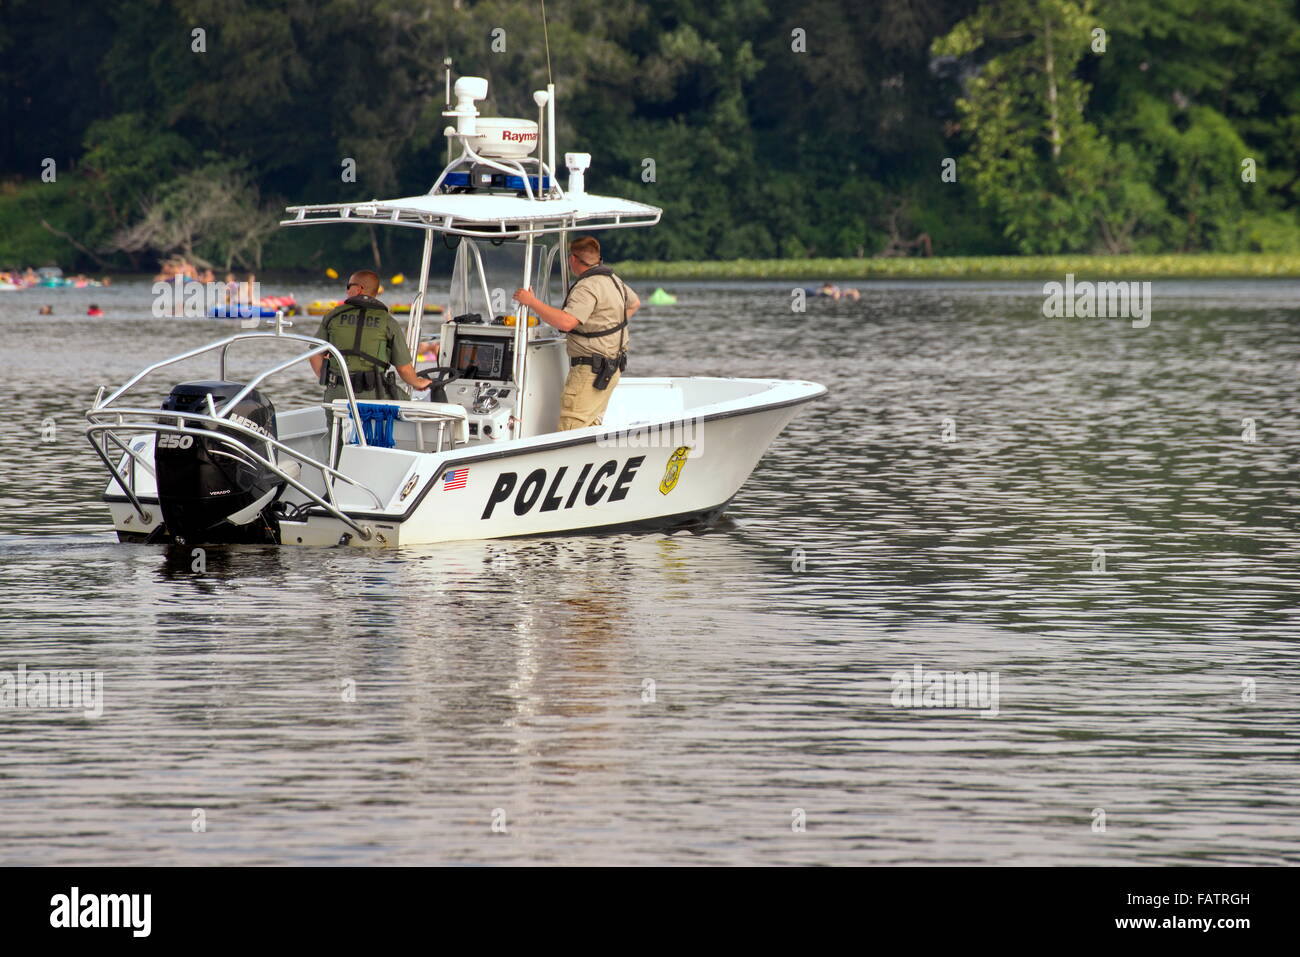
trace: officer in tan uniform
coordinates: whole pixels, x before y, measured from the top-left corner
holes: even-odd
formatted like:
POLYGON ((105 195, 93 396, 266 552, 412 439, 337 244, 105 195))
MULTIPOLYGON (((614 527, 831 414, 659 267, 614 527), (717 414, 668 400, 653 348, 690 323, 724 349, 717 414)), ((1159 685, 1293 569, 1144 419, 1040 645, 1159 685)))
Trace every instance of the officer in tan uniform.
POLYGON ((527 288, 517 290, 514 299, 532 310, 550 325, 566 333, 570 368, 562 397, 558 431, 564 431, 600 424, 613 390, 626 366, 629 318, 639 309, 640 301, 633 291, 601 263, 600 245, 594 237, 583 236, 570 243, 569 269, 575 278, 562 309, 544 304, 527 288))
MULTIPOLYGON (((374 271, 362 270, 351 275, 347 286, 348 298, 324 317, 314 337, 331 343, 344 355, 356 399, 405 399, 387 371, 390 363, 407 384, 419 391, 429 388, 431 381, 416 374, 402 329, 389 313, 385 304, 375 298, 379 288, 379 277, 374 271)), ((308 360, 326 390, 323 400, 327 403, 347 395, 341 371, 329 356, 317 354, 308 360), (327 362, 330 367, 321 374, 327 362)))

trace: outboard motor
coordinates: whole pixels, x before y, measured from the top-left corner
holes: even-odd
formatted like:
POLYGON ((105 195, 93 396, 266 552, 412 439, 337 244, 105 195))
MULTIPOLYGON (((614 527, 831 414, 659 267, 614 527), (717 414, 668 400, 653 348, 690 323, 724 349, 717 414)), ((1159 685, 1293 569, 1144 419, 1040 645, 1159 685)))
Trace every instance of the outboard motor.
MULTIPOLYGON (((168 534, 183 544, 252 543, 278 543, 279 529, 271 507, 285 485, 281 477, 233 445, 214 438, 159 432, 155 448, 155 467, 161 512, 168 534)), ((218 409, 242 389, 240 384, 217 381, 199 381, 175 385, 161 407, 167 411, 209 414, 206 396, 210 394, 218 409)), ((253 389, 233 408, 230 418, 269 437, 278 438, 273 403, 253 389)), ((217 428, 215 432, 228 435, 271 461, 277 461, 273 447, 233 428, 217 428)), ((197 428, 201 424, 190 419, 186 424, 197 428)))

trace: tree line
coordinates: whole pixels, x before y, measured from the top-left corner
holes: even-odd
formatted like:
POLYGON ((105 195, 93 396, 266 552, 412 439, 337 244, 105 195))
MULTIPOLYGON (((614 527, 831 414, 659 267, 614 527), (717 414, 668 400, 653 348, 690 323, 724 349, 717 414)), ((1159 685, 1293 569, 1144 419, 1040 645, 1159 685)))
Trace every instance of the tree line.
MULTIPOLYGON (((560 148, 593 153, 588 187, 664 207, 662 228, 607 233, 611 257, 672 260, 1048 253, 1300 251, 1300 3, 1282 0, 824 0, 780 5, 770 0, 552 1, 546 6, 551 69, 559 92, 560 148)), ((445 161, 443 62, 491 81, 485 115, 536 116, 530 93, 548 81, 540 4, 534 0, 117 0, 8 0, 0 24, 0 263, 153 270, 161 256, 181 253, 223 268, 303 268, 409 256, 418 237, 353 227, 275 230, 283 205, 425 193, 445 161)))

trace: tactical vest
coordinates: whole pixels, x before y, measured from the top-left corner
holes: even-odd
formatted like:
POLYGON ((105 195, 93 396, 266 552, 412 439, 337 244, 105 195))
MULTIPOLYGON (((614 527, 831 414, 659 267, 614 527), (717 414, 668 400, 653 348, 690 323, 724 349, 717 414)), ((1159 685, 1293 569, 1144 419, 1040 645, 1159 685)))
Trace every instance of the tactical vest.
MULTIPOLYGON (((615 280, 614 284, 623 299, 624 305, 622 321, 615 325, 605 329, 591 332, 587 332, 576 329, 569 330, 568 335, 575 335, 590 339, 607 336, 619 332, 629 325, 626 313, 627 300, 622 281, 618 280, 611 268, 604 265, 598 265, 588 269, 570 285, 569 290, 562 308, 567 309, 569 298, 577 284, 591 277, 607 276, 615 280)), ((619 353, 623 353, 626 340, 620 344, 619 353)))
POLYGON ((350 298, 331 311, 324 319, 324 338, 339 349, 345 358, 350 372, 364 372, 373 371, 381 374, 390 366, 391 352, 388 334, 390 315, 385 305, 378 300, 363 295, 350 298), (342 321, 350 314, 354 322, 342 321))

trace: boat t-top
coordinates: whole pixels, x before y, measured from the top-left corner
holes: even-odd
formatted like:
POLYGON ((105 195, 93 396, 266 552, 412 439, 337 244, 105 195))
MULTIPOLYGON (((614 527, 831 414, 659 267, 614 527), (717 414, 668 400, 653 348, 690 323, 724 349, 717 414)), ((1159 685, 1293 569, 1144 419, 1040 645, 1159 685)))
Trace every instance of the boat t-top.
POLYGON ((721 377, 627 378, 617 383, 601 425, 557 432, 562 390, 569 369, 564 336, 509 299, 514 288, 529 286, 543 302, 560 306, 570 283, 567 252, 570 233, 656 226, 660 208, 585 191, 589 153, 566 153, 567 187, 556 178, 555 85, 533 93, 538 119, 480 117, 476 103, 487 96, 487 80, 464 75, 453 86, 447 73, 448 153, 458 151, 426 194, 395 199, 289 207, 286 229, 339 223, 423 230, 419 286, 405 332, 413 356, 423 338, 434 237, 456 245, 449 300, 440 313, 438 366, 420 371, 436 384, 408 401, 358 400, 344 375, 345 399, 279 411, 266 392, 274 375, 302 376, 309 357, 328 353, 338 369, 347 366, 339 350, 326 341, 289 331, 280 319, 149 365, 111 393, 101 387, 88 416, 87 438, 111 475, 104 497, 121 541, 381 547, 514 536, 707 527, 726 509, 771 443, 803 405, 827 391, 813 382, 721 377), (214 378, 174 384, 160 408, 136 406, 127 394, 176 364, 202 358, 214 362, 214 378), (285 352, 245 381, 230 381, 226 371, 231 351, 273 356, 285 352))

